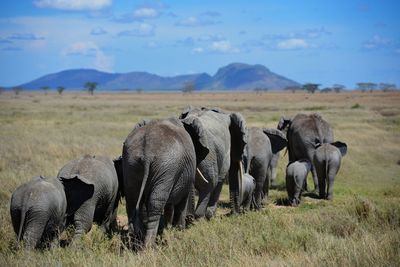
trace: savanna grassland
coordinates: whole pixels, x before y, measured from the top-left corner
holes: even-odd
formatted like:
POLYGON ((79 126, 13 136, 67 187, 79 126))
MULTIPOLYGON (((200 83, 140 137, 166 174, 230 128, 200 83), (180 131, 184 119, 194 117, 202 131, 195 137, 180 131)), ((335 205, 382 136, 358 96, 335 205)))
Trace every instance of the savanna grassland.
MULTIPOLYGON (((7 93, 0 94, 0 266, 111 266, 305 266, 400 266, 400 93, 364 93, 356 92, 335 94, 275 93, 196 93, 184 95, 180 93, 155 94, 117 93, 97 93, 93 96, 80 92, 68 92, 63 95, 23 92, 18 96, 7 93), (64 248, 58 247, 44 252, 17 250, 9 213, 10 195, 17 186, 36 175, 54 176, 67 161, 85 154, 105 154, 113 158, 120 155, 123 141, 136 123, 144 118, 157 118, 177 116, 187 104, 199 106, 217 106, 230 111, 241 112, 247 120, 248 126, 275 127, 281 115, 292 116, 299 112, 318 112, 334 127, 335 139, 348 143, 348 154, 343 158, 342 167, 335 182, 334 201, 326 201, 313 198, 313 194, 306 194, 298 209, 275 204, 285 197, 284 172, 287 162, 287 155, 281 154, 278 173, 278 188, 271 191, 270 197, 261 212, 249 212, 238 217, 225 216, 228 199, 228 187, 224 187, 218 217, 210 221, 199 221, 186 231, 167 230, 158 248, 137 253, 125 250, 117 233, 110 240, 96 227, 84 237, 81 243, 64 248)), ((124 216, 124 199, 119 209, 119 215, 124 216)))

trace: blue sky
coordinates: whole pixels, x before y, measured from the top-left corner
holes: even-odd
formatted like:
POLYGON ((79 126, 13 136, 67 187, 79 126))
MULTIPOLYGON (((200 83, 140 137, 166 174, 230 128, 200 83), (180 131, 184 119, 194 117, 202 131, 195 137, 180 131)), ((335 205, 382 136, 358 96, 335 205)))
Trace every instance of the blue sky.
POLYGON ((1 0, 0 5, 0 85, 11 86, 24 83, 46 74, 73 68, 91 68, 111 72, 146 71, 166 76, 203 72, 213 75, 219 67, 234 62, 265 65, 272 71, 302 83, 315 82, 327 87, 337 82, 351 88, 359 81, 396 83, 400 87, 400 0, 359 1, 343 0, 329 1, 311 0, 303 1, 285 0, 267 1, 146 1, 90 0, 1 0))

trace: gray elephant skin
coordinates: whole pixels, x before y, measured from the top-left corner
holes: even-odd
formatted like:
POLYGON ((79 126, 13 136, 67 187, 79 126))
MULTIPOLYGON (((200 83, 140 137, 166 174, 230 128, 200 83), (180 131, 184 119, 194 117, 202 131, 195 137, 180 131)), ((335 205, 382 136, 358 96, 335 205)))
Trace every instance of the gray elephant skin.
POLYGON ((209 219, 214 216, 224 180, 229 178, 230 203, 232 215, 240 213, 240 202, 241 180, 244 174, 242 164, 244 149, 247 142, 247 130, 244 118, 238 113, 227 113, 217 108, 194 108, 189 106, 180 114, 180 119, 184 120, 189 119, 195 119, 200 121, 202 126, 202 131, 207 138, 209 152, 204 160, 200 161, 197 166, 201 174, 204 176, 208 183, 195 183, 195 187, 198 192, 199 197, 195 208, 193 202, 190 206, 194 208, 194 214, 195 218, 205 217, 209 219))
POLYGON ((286 189, 287 189, 289 205, 296 206, 300 203, 301 196, 306 179, 311 167, 311 163, 305 159, 304 160, 300 160, 292 162, 287 165, 286 172, 286 189))
MULTIPOLYGON (((332 143, 334 139, 333 131, 331 127, 319 114, 314 113, 312 114, 298 114, 291 120, 282 118, 284 124, 288 126, 287 134, 288 144, 289 162, 291 162, 302 159, 307 159, 312 163, 316 147, 324 143, 332 143)), ((315 168, 312 165, 311 171, 316 192, 318 189, 318 177, 315 168)))
POLYGON ((248 173, 253 176, 256 182, 256 185, 254 193, 254 209, 260 209, 262 200, 268 196, 269 184, 269 177, 271 176, 272 166, 271 166, 273 157, 288 144, 286 138, 282 132, 276 129, 268 128, 260 129, 262 128, 248 128, 248 142, 245 148, 244 164, 246 173, 248 173))
POLYGON ((173 226, 184 228, 189 194, 195 180, 197 163, 204 159, 208 152, 207 137, 204 132, 200 121, 194 117, 181 120, 175 118, 147 121, 137 124, 125 140, 122 153, 122 161, 123 187, 130 230, 139 246, 154 246, 157 232, 162 233, 162 226, 159 221, 165 214, 165 220, 172 222, 173 226))
POLYGON ((320 198, 324 198, 329 200, 332 199, 333 195, 334 179, 340 169, 342 157, 347 153, 347 144, 337 141, 331 144, 322 144, 316 149, 313 163, 318 175, 319 183, 319 194, 320 198))
POLYGON ((249 210, 251 205, 254 201, 254 191, 256 187, 256 182, 254 178, 254 177, 247 173, 245 173, 243 177, 242 185, 241 200, 241 206, 242 206, 244 211, 245 211, 249 210))
POLYGON ((64 192, 64 188, 60 180, 56 178, 35 177, 30 181, 18 187, 12 194, 10 208, 10 212, 13 228, 17 236, 17 241, 23 241, 24 246, 28 248, 46 248, 56 236, 62 232, 65 226, 67 205, 66 196, 64 192))
POLYGON ((118 177, 112 160, 105 156, 96 156, 86 155, 78 159, 72 160, 62 167, 57 176, 63 181, 67 195, 67 224, 73 224, 75 227, 75 239, 90 231, 93 223, 97 223, 102 230, 110 234, 112 230, 116 225, 116 216, 119 198, 120 198, 118 177), (75 181, 82 181, 79 184, 75 181))

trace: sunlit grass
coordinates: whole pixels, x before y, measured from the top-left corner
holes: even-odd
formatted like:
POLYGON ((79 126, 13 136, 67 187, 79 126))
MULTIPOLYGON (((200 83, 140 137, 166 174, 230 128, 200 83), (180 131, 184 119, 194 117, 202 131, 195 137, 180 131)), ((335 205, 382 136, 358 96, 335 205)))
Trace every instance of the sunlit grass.
MULTIPOLYGON (((399 250, 400 241, 400 93, 342 93, 338 94, 266 93, 259 95, 248 93, 198 93, 189 95, 175 94, 96 94, 92 97, 82 93, 68 93, 62 96, 24 92, 18 97, 5 93, 0 96, 0 266, 19 265, 107 266, 111 265, 216 266, 324 265, 359 266, 400 266, 399 250), (112 158, 120 155, 123 141, 134 125, 143 118, 155 118, 175 116, 188 104, 199 106, 216 106, 235 112, 240 112, 245 116, 248 126, 275 127, 281 115, 292 116, 299 112, 318 112, 333 125, 336 139, 347 143, 349 149, 335 183, 334 200, 329 202, 316 199, 306 195, 297 209, 275 205, 276 200, 286 197, 284 186, 284 172, 288 157, 282 153, 278 171, 278 189, 271 191, 270 197, 261 212, 250 212, 238 217, 226 217, 227 209, 220 207, 217 218, 210 221, 202 220, 186 231, 166 230, 162 242, 156 249, 136 253, 124 250, 118 235, 108 238, 95 226, 80 244, 65 248, 57 247, 45 252, 17 250, 8 210, 11 193, 18 185, 37 175, 54 176, 67 161, 85 154, 105 154, 112 158)), ((228 187, 224 186, 221 198, 222 203, 228 203, 228 187)), ((119 215, 125 215, 124 199, 119 210, 119 215)))

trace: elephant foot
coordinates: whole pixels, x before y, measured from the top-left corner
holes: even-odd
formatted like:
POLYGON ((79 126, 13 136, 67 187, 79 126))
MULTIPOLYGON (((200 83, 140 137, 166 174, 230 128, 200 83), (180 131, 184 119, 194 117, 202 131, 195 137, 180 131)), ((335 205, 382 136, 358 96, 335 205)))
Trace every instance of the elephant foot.
POLYGON ((325 199, 328 200, 332 200, 333 196, 331 195, 327 195, 325 199))
POLYGON ((209 220, 214 216, 215 213, 216 212, 208 208, 205 215, 206 219, 209 220))

